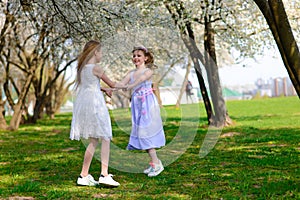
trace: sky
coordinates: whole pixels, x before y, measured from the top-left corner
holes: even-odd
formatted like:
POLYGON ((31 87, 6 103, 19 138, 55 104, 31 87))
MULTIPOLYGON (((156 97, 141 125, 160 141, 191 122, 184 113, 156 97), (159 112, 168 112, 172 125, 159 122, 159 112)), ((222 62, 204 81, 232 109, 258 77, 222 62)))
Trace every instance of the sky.
MULTIPOLYGON (((229 66, 221 67, 219 69, 219 76, 222 86, 235 86, 250 85, 254 85, 258 79, 268 80, 271 78, 278 78, 289 77, 289 76, 281 58, 279 51, 271 50, 265 50, 264 55, 262 56, 258 56, 254 59, 246 59, 238 64, 233 64, 229 66)), ((191 73, 189 77, 195 87, 199 84, 195 73, 191 73)), ((206 82, 206 75, 203 76, 206 82)))
POLYGON ((247 60, 242 63, 226 67, 220 68, 219 70, 219 74, 221 81, 222 85, 242 85, 254 83, 256 82, 256 80, 261 78, 265 80, 269 80, 271 78, 288 77, 287 71, 280 57, 276 57, 266 56, 255 61, 252 59, 247 60))

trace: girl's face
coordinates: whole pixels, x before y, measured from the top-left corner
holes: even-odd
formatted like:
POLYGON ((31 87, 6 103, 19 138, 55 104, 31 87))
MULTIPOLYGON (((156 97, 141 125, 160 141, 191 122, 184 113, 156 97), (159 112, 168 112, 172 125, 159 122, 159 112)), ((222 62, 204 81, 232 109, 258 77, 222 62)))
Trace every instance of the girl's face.
POLYGON ((98 64, 101 60, 101 56, 102 56, 101 52, 101 48, 100 50, 96 50, 95 53, 96 64, 97 62, 98 64))
POLYGON ((132 61, 137 67, 145 64, 145 62, 147 59, 147 58, 142 50, 135 50, 133 53, 132 61))

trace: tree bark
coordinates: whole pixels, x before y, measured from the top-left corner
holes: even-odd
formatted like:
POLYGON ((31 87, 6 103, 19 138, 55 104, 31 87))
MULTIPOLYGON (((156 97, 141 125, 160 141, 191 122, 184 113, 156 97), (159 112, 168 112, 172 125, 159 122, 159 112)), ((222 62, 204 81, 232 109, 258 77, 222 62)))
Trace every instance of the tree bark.
POLYGON ((191 23, 188 21, 182 22, 181 20, 185 17, 182 15, 186 15, 186 12, 182 3, 183 2, 178 2, 178 4, 173 7, 172 6, 169 2, 165 1, 164 4, 171 15, 177 27, 178 27, 181 34, 181 37, 190 54, 195 70, 198 80, 200 88, 206 111, 207 116, 208 124, 211 124, 213 117, 212 107, 210 101, 202 73, 199 61, 201 61, 204 65, 205 63, 203 57, 203 56, 197 47, 192 27, 191 28, 191 23))
POLYGON ((190 72, 191 64, 189 60, 186 70, 186 72, 183 83, 182 82, 182 86, 180 90, 180 91, 176 104, 176 108, 179 108, 180 106, 180 104, 183 94, 185 91, 186 86, 188 82, 188 77, 190 72))
POLYGON ((5 108, 4 106, 6 102, 2 100, 2 83, 0 86, 0 130, 4 130, 7 129, 8 126, 4 116, 5 116, 5 108))
POLYGON ((22 112, 23 112, 22 108, 25 101, 25 99, 29 90, 31 84, 32 78, 33 76, 31 72, 26 78, 26 80, 24 84, 23 88, 18 98, 18 100, 17 104, 13 106, 14 113, 10 122, 9 129, 12 130, 17 130, 19 127, 22 116, 22 112))
POLYGON ((212 24, 206 17, 205 20, 205 31, 204 36, 205 58, 205 62, 206 64, 204 65, 207 72, 207 76, 209 84, 210 91, 211 97, 213 103, 215 115, 215 119, 213 121, 213 125, 218 126, 216 127, 224 126, 226 123, 226 119, 231 117, 225 115, 227 115, 225 101, 223 97, 221 84, 220 83, 217 61, 215 49, 214 30, 212 26, 212 24))
POLYGON ((205 84, 200 65, 199 60, 203 60, 204 62, 203 56, 199 50, 198 49, 194 40, 186 35, 182 35, 182 38, 186 46, 190 53, 194 66, 200 88, 206 111, 207 116, 208 124, 211 124, 213 121, 214 116, 213 113, 212 108, 208 94, 205 84))

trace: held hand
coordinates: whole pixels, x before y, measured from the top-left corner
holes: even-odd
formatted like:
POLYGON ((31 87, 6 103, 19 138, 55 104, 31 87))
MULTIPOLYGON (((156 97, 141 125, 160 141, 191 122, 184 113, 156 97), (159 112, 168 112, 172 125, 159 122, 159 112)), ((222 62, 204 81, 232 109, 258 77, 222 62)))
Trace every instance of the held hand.
POLYGON ((115 89, 127 89, 127 86, 123 85, 125 86, 116 86, 115 89))
POLYGON ((131 86, 127 84, 128 85, 126 85, 119 89, 122 89, 123 91, 127 91, 131 89, 133 87, 129 87, 131 86))
POLYGON ((125 85, 119 82, 120 83, 116 83, 114 88, 119 89, 127 90, 125 89, 127 89, 127 85, 125 85))
POLYGON ((112 93, 114 89, 110 88, 101 88, 102 91, 106 93, 105 94, 111 98, 112 94, 112 93))
POLYGON ((126 89, 129 90, 131 90, 133 88, 133 84, 128 84, 126 89))
POLYGON ((121 90, 119 89, 124 90, 128 89, 127 88, 127 86, 123 86, 121 87, 107 88, 101 88, 102 91, 106 93, 112 93, 114 91, 121 90))
POLYGON ((110 97, 111 99, 113 90, 108 90, 104 92, 106 93, 106 95, 110 97))

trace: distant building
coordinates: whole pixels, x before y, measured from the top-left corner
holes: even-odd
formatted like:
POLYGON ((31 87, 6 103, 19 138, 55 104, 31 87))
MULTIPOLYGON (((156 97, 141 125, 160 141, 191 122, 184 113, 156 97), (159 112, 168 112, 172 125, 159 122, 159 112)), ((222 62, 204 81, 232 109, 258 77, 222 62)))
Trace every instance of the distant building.
POLYGON ((231 90, 236 91, 242 94, 242 99, 250 99, 254 97, 255 96, 266 96, 270 97, 289 96, 296 96, 297 94, 295 89, 289 77, 280 77, 276 78, 271 78, 266 80, 261 78, 256 80, 256 82, 252 84, 242 85, 226 86, 227 88, 231 90))
POLYGON ((283 77, 285 78, 275 78, 274 81, 273 92, 273 96, 292 96, 296 95, 296 92, 291 81, 288 77, 283 77))
POLYGON ((277 97, 280 96, 292 96, 296 95, 296 92, 290 79, 288 78, 290 77, 285 77, 281 78, 272 78, 268 80, 259 79, 256 81, 257 91, 260 95, 261 96, 277 97))
POLYGON ((265 96, 272 97, 272 80, 268 80, 258 79, 256 82, 257 90, 256 94, 259 94, 261 96, 265 96))

